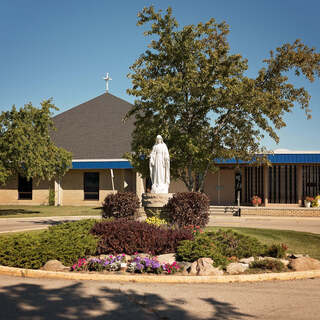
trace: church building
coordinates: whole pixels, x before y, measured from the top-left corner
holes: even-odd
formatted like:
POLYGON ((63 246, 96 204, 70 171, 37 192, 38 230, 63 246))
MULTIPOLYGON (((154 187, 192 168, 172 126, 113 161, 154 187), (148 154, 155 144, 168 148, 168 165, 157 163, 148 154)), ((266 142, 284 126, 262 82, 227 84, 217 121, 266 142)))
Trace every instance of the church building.
MULTIPOLYGON (((136 192, 139 196, 146 191, 146 181, 135 172, 128 160, 123 158, 124 153, 130 151, 131 135, 134 127, 132 119, 124 123, 122 120, 127 112, 133 105, 107 92, 95 98, 59 114, 53 118, 57 130, 53 133, 52 137, 57 146, 65 148, 73 154, 72 167, 60 181, 35 183, 27 180, 22 177, 12 177, 5 186, 0 186, 0 204, 4 205, 45 205, 49 203, 50 190, 54 190, 55 200, 55 205, 81 205, 100 206, 106 195, 119 191, 129 191, 136 192)), ((216 163, 220 170, 216 173, 211 173, 206 177, 204 190, 213 205, 233 205, 237 202, 238 198, 242 205, 249 205, 254 194, 260 196, 264 206, 290 206, 297 207, 303 205, 303 201, 306 196, 314 196, 320 193, 320 151, 310 152, 292 152, 285 150, 280 150, 269 156, 270 166, 253 166, 248 163, 242 162, 238 164, 233 160, 220 160, 216 163)), ((169 192, 186 191, 184 183, 176 181, 171 181, 169 192)))

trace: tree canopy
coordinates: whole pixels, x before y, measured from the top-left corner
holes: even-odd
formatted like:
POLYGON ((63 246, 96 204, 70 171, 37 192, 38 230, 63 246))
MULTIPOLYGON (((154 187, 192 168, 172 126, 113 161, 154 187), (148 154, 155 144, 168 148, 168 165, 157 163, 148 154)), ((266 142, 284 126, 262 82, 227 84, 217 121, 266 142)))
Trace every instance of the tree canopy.
POLYGON ((142 10, 138 15, 138 25, 151 24, 144 34, 151 37, 149 48, 141 54, 130 68, 129 76, 132 80, 132 87, 126 91, 137 98, 127 117, 135 117, 135 127, 132 139, 132 153, 126 155, 136 169, 144 176, 148 176, 148 157, 157 134, 161 134, 168 146, 171 158, 171 174, 173 178, 183 180, 189 190, 202 190, 206 174, 215 169, 214 160, 218 158, 232 158, 248 160, 257 154, 262 154, 267 151, 261 145, 261 141, 267 134, 278 144, 279 138, 276 132, 286 125, 284 117, 297 103, 310 118, 309 104, 310 96, 305 88, 298 88, 288 81, 288 71, 293 70, 296 76, 302 75, 312 82, 320 73, 320 54, 297 39, 293 44, 285 44, 270 53, 270 58, 263 60, 264 66, 259 71, 255 79, 245 75, 249 62, 239 54, 231 54, 227 38, 230 29, 225 22, 217 23, 214 19, 195 25, 189 25, 179 28, 177 20, 173 17, 171 7, 164 12, 157 11, 151 6, 142 10))
POLYGON ((17 110, 14 105, 10 111, 0 113, 0 183, 4 184, 10 176, 20 174, 28 179, 33 178, 37 180, 50 180, 55 177, 63 176, 71 166, 72 155, 64 149, 56 146, 50 138, 50 132, 55 129, 52 119, 52 110, 58 110, 50 99, 41 102, 41 108, 36 108, 30 103, 17 110))

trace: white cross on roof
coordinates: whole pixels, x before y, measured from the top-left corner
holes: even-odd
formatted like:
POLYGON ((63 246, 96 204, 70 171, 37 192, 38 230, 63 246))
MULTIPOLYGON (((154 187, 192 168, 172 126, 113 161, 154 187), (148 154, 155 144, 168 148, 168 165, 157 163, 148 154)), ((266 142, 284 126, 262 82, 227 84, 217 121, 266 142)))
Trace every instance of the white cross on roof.
POLYGON ((109 73, 106 73, 106 76, 103 78, 106 82, 106 90, 107 94, 109 90, 109 81, 113 80, 109 77, 109 73))

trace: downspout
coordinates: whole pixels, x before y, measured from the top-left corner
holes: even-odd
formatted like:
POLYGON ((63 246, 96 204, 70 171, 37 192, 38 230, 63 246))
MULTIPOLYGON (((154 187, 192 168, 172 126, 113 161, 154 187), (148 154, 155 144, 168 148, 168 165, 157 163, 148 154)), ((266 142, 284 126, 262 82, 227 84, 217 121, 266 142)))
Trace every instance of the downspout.
POLYGON ((58 191, 57 207, 58 206, 62 205, 61 204, 60 188, 60 178, 59 176, 57 184, 58 188, 57 192, 58 191))
POLYGON ((113 169, 110 169, 110 173, 112 185, 112 189, 114 192, 114 178, 113 169))

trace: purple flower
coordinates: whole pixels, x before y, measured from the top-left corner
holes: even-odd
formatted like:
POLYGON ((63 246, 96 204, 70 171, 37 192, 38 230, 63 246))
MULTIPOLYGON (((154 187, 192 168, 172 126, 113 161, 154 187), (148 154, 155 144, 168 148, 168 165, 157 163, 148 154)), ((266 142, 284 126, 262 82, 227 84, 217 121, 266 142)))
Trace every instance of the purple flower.
POLYGON ((142 271, 144 268, 143 264, 139 263, 136 264, 136 269, 140 271, 142 271))
POLYGON ((146 267, 150 267, 152 264, 150 259, 146 258, 144 259, 145 265, 146 267))

